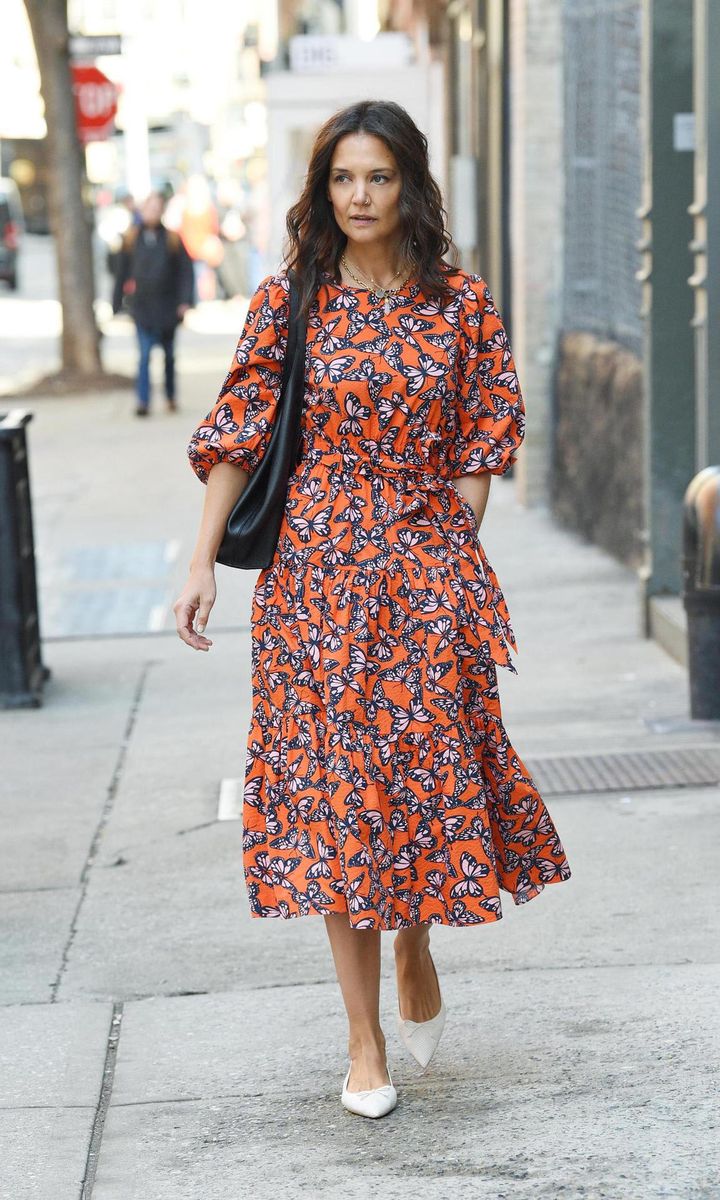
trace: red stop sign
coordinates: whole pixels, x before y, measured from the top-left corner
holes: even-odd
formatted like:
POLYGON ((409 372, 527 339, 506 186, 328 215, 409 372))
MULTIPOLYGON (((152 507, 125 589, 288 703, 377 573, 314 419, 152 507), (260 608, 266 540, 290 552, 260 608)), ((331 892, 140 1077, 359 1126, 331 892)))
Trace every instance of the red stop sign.
POLYGON ((94 65, 77 65, 71 64, 78 133, 82 142, 104 139, 110 133, 117 109, 117 87, 94 65))

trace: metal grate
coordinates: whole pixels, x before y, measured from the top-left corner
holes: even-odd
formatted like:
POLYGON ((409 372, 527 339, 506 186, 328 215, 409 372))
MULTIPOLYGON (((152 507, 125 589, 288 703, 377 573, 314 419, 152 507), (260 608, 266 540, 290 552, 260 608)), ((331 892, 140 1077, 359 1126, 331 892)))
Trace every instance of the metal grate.
MULTIPOLYGON (((544 797, 621 791, 625 792, 657 789, 720 785, 720 745, 663 751, 635 752, 524 759, 525 766, 544 797)), ((228 778, 221 780, 217 820, 240 820, 242 815, 244 779, 228 778)))
POLYGON ((565 79, 565 160, 566 178, 564 292, 564 327, 568 330, 583 330, 614 339, 637 353, 641 347, 642 327, 640 314, 641 286, 634 275, 639 264, 636 243, 641 231, 636 212, 641 200, 642 162, 640 109, 641 0, 564 0, 565 79))
POLYGON ((524 762, 543 795, 558 795, 715 785, 720 783, 720 746, 704 747, 700 746, 666 751, 636 752, 528 759, 524 762))

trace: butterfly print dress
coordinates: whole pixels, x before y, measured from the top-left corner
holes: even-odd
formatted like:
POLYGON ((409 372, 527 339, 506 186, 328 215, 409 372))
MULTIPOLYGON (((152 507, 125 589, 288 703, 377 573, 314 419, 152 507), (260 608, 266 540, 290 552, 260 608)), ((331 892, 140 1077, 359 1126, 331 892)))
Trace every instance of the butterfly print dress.
MULTIPOLYGON (((500 889, 522 904, 548 884, 569 878, 570 870, 554 823, 503 726, 497 687, 497 666, 514 671, 515 640, 498 580, 484 555, 473 510, 452 480, 466 473, 507 471, 524 434, 524 407, 505 330, 484 279, 458 269, 449 275, 453 297, 443 302, 428 300, 412 282, 393 297, 388 315, 368 290, 337 284, 325 273, 309 315, 301 458, 291 477, 274 561, 258 573, 252 604, 253 713, 248 734, 244 796, 243 857, 251 911, 255 917, 345 913, 357 928, 391 929, 420 923, 479 924, 501 917, 500 889)), ((268 445, 280 386, 289 308, 288 276, 280 272, 264 279, 254 292, 233 361, 216 403, 189 441, 189 460, 201 482, 218 461, 235 462, 252 473, 268 445)))

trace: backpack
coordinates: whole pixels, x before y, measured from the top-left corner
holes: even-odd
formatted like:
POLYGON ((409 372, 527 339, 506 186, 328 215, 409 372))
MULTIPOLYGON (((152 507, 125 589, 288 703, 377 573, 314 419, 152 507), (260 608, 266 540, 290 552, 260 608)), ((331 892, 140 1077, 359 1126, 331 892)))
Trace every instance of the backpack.
MULTIPOLYGON (((134 250, 139 233, 140 225, 134 224, 124 233, 122 241, 122 250, 129 254, 134 250)), ((175 231, 162 226, 165 230, 166 234, 168 248, 171 254, 177 254, 181 247, 181 240, 179 234, 175 231)))

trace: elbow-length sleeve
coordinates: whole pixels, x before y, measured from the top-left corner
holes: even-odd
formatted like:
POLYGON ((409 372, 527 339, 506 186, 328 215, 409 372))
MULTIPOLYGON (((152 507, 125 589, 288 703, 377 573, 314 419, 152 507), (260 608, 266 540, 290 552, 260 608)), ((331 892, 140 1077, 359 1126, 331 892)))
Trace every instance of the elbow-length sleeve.
POLYGON ((502 321, 486 282, 478 274, 467 277, 467 289, 460 322, 461 335, 456 414, 457 421, 452 458, 453 474, 457 476, 485 471, 503 475, 516 460, 516 451, 523 440, 525 427, 525 410, 512 353, 502 321))
POLYGON ((247 315, 226 377, 214 406, 193 433, 187 449, 191 466, 200 480, 206 484, 211 467, 222 461, 235 463, 251 474, 260 462, 269 442, 280 392, 288 331, 289 295, 287 277, 271 274, 260 282, 250 300, 247 315))

